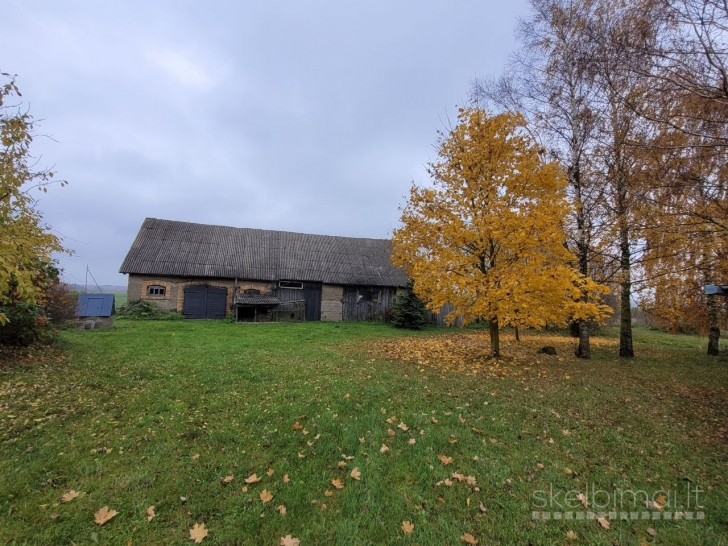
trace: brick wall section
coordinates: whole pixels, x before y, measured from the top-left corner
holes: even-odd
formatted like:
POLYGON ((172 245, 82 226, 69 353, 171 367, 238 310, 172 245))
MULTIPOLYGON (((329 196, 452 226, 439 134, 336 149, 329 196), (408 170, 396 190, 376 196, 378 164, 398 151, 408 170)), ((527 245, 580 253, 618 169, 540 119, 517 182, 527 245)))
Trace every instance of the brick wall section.
MULTIPOLYGON (((182 313, 184 302, 184 290, 186 286, 204 284, 227 289, 227 301, 226 306, 227 314, 231 313, 235 284, 234 280, 228 279, 193 278, 182 278, 153 276, 129 274, 127 296, 129 301, 140 299, 154 303, 163 311, 169 311, 176 310, 182 313), (147 288, 151 285, 165 286, 165 296, 147 296, 147 288)), ((239 293, 246 289, 258 289, 264 294, 271 294, 276 284, 272 283, 239 280, 237 285, 239 293)))
POLYGON ((321 320, 324 321, 341 321, 343 317, 342 313, 343 307, 342 301, 343 299, 343 286, 335 285, 323 284, 322 291, 321 320))

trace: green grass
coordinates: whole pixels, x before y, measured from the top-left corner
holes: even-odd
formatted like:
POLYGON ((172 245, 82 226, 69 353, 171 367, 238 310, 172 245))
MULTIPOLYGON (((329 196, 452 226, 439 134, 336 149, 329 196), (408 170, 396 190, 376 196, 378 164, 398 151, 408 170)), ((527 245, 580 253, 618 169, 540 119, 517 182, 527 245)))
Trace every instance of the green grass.
POLYGON ((127 292, 114 292, 115 298, 115 304, 117 308, 127 303, 127 292))
MULTIPOLYGON (((64 352, 31 352, 16 361, 0 361, 0 544, 189 544, 189 528, 202 521, 210 531, 203 544, 277 545, 285 534, 299 538, 302 545, 458 545, 464 532, 474 534, 482 544, 566 544, 568 530, 578 534, 574 544, 728 544, 728 400, 728 365, 705 356, 705 339, 637 330, 635 347, 639 357, 627 362, 614 358, 613 332, 594 347, 594 361, 578 361, 560 348, 558 358, 534 354, 531 363, 506 362, 503 377, 467 376, 430 366, 386 360, 374 355, 383 341, 411 333, 372 323, 236 324, 207 321, 137 322, 117 320, 113 331, 64 332, 64 352), (572 491, 584 492, 586 485, 608 491, 675 492, 677 505, 687 512, 685 486, 700 487, 704 521, 612 521, 608 531, 593 521, 532 521, 539 491, 572 491), (102 527, 94 524, 94 513, 105 504, 119 513, 102 527), (440 484, 455 471, 476 478, 478 490, 464 483, 440 484), (263 479, 243 492, 244 479, 254 472, 263 479), (72 502, 60 503, 61 495, 71 489, 82 493, 72 502), (406 536, 400 528, 404 519, 414 523, 414 533, 406 536), (275 496, 265 505, 258 496, 264 488, 275 496), (148 522, 143 510, 154 504, 157 516, 148 522), (348 475, 355 466, 362 472, 359 482, 348 475), (454 463, 444 467, 438 455, 453 457, 454 463), (334 478, 345 484, 339 492, 330 484, 334 478), (220 481, 231 474, 235 478, 226 486, 220 481), (285 518, 275 510, 285 504, 285 518)), ((455 333, 442 329, 413 334, 421 339, 455 333)), ((530 339, 534 346, 553 337, 530 339)))

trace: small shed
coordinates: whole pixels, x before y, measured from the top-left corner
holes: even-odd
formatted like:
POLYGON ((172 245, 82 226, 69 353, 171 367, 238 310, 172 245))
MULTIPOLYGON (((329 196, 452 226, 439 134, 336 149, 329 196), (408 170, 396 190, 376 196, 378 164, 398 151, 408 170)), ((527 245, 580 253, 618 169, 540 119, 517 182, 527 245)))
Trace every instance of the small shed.
POLYGON ((113 316, 115 313, 115 294, 86 294, 79 294, 76 313, 77 319, 77 329, 104 329, 113 327, 113 316))

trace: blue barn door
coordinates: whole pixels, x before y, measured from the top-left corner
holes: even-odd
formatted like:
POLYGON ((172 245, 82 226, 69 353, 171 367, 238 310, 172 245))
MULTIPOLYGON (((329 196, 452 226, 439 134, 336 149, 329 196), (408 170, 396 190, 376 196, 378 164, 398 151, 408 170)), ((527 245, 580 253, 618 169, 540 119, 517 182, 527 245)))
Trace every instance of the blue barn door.
POLYGON ((185 318, 196 319, 217 319, 226 317, 227 289, 205 285, 193 285, 185 288, 184 293, 183 314, 185 318))

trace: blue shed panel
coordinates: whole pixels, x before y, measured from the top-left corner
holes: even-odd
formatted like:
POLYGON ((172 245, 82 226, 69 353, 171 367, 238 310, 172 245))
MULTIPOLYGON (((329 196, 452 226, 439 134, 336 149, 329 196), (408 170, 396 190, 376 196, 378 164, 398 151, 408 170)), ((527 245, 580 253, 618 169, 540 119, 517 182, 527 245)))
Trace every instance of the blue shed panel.
POLYGON ((77 311, 77 316, 82 317, 108 317, 115 314, 115 294, 80 294, 78 298, 77 311))

